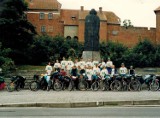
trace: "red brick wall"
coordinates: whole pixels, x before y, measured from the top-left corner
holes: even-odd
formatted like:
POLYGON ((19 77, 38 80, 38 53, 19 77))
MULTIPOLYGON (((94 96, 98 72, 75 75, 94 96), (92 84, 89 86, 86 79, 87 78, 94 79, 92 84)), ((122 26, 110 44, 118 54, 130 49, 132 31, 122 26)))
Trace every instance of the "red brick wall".
POLYGON ((78 28, 79 26, 78 31, 78 37, 80 42, 84 42, 84 38, 85 28, 85 21, 83 20, 81 20, 80 19, 79 24, 78 28))
POLYGON ((149 31, 148 28, 141 27, 137 27, 129 28, 127 29, 118 25, 109 25, 108 28, 108 40, 110 40, 114 42, 117 42, 122 43, 127 46, 130 47, 134 46, 135 45, 140 41, 138 40, 142 40, 146 38, 150 40, 155 44, 156 44, 156 32, 155 28, 151 28, 149 31))
POLYGON ((103 21, 101 21, 100 24, 100 28, 99 32, 100 38, 100 42, 106 42, 107 40, 107 32, 106 34, 107 30, 107 22, 103 21))
POLYGON ((160 11, 157 11, 156 14, 156 40, 159 45, 160 43, 160 11))
POLYGON ((53 19, 48 19, 48 14, 45 14, 45 19, 39 19, 39 13, 27 13, 27 18, 36 28, 36 30, 38 34, 41 34, 41 26, 45 26, 46 28, 46 33, 51 36, 62 35, 62 37, 64 33, 62 32, 64 32, 63 23, 60 22, 60 18, 58 14, 53 14, 53 19))

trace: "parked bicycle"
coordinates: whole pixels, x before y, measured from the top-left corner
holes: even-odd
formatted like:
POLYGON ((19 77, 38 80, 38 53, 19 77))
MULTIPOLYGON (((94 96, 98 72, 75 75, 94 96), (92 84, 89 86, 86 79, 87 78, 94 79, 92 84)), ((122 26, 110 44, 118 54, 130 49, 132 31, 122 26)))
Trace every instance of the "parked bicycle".
POLYGON ((160 76, 156 75, 155 75, 151 78, 153 78, 151 83, 150 84, 150 89, 151 91, 155 91, 159 90, 160 86, 160 76))
POLYGON ((22 90, 20 89, 24 89, 25 83, 26 78, 21 76, 14 76, 12 77, 11 78, 11 83, 10 81, 7 85, 7 91, 11 92, 16 90, 17 91, 22 90))
POLYGON ((129 90, 132 91, 140 91, 141 89, 141 87, 144 82, 143 77, 142 79, 142 75, 132 75, 131 80, 131 82, 129 84, 129 90))
POLYGON ((87 90, 89 87, 89 85, 87 81, 88 78, 85 73, 84 73, 80 75, 79 78, 79 82, 78 86, 79 90, 83 91, 81 90, 87 90))
POLYGON ((44 75, 40 75, 42 76, 40 78, 39 75, 34 75, 33 78, 34 80, 30 82, 29 87, 30 90, 32 91, 36 91, 40 89, 42 90, 46 90, 48 85, 48 84, 46 80, 44 75))

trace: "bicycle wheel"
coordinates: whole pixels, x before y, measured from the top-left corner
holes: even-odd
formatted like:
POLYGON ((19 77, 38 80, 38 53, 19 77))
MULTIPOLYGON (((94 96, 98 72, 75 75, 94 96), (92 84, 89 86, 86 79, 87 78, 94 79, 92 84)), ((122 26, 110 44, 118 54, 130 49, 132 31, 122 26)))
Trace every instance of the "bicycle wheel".
POLYGON ((141 89, 141 85, 139 81, 131 81, 129 84, 129 90, 132 91, 139 91, 141 89))
POLYGON ((110 89, 109 83, 105 81, 105 82, 102 83, 102 91, 106 91, 105 90, 109 91, 110 89))
POLYGON ((151 82, 150 86, 150 90, 153 91, 157 91, 159 88, 159 82, 155 80, 151 82))
POLYGON ((15 84, 13 83, 9 83, 7 86, 7 91, 9 92, 13 92, 15 89, 15 84))
POLYGON ((29 89, 32 91, 37 91, 39 88, 39 83, 36 81, 32 81, 29 86, 29 89))
POLYGON ((121 82, 117 80, 114 80, 111 84, 110 86, 111 90, 116 91, 120 91, 122 87, 121 82))
POLYGON ((84 82, 80 82, 78 85, 79 90, 84 91, 82 90, 87 90, 88 88, 88 84, 85 80, 84 82))
POLYGON ((94 84, 91 85, 91 89, 94 91, 97 91, 99 88, 99 82, 96 81, 92 83, 94 84))
POLYGON ((72 81, 69 82, 68 90, 71 91, 74 89, 74 82, 72 81))
POLYGON ((62 90, 62 83, 60 82, 55 82, 54 85, 54 90, 58 91, 62 90))
POLYGON ((128 86, 126 81, 122 81, 122 89, 123 91, 127 91, 128 90, 128 86))

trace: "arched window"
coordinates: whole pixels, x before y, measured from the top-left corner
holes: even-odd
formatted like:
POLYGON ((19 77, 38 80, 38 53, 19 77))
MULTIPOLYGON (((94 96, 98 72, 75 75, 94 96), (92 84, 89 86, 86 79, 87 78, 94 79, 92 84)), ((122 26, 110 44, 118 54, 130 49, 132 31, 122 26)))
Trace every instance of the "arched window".
POLYGON ((74 40, 77 40, 78 42, 78 37, 76 36, 74 36, 74 40))
POLYGON ((66 38, 67 40, 71 40, 71 36, 67 36, 66 38))

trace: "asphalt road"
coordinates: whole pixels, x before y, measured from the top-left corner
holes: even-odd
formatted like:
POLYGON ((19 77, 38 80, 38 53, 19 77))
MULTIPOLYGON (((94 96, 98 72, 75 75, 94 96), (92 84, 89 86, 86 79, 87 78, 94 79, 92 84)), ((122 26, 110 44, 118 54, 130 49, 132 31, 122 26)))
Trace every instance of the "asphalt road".
POLYGON ((97 107, 95 108, 0 108, 0 118, 9 118, 7 117, 14 118, 53 118, 100 118, 98 117, 103 118, 159 118, 160 116, 160 107, 97 107))

